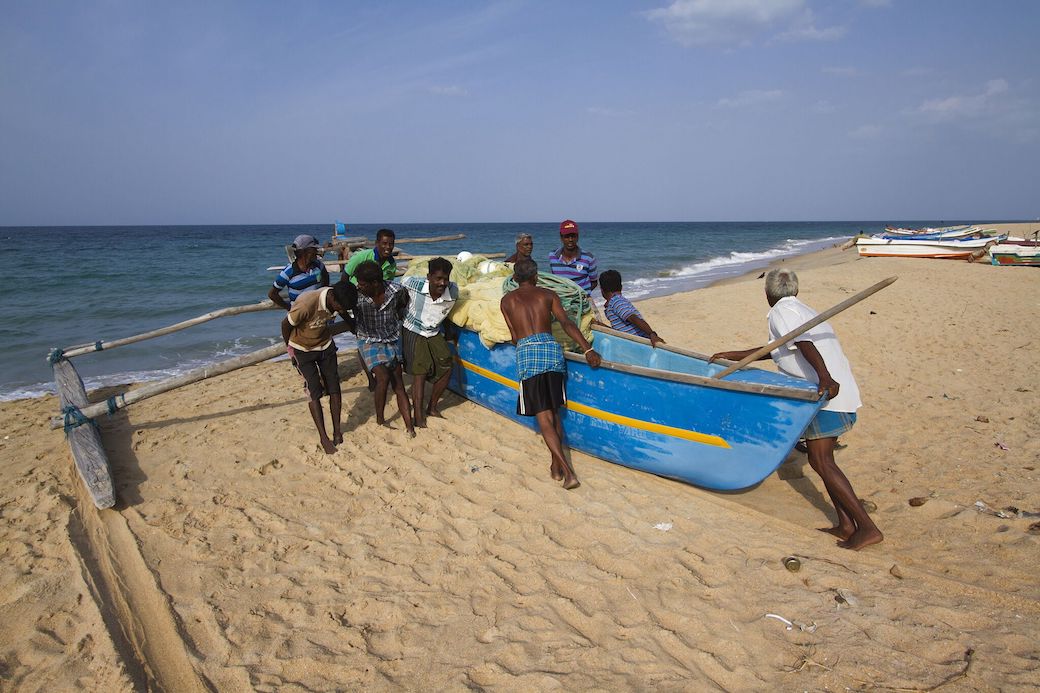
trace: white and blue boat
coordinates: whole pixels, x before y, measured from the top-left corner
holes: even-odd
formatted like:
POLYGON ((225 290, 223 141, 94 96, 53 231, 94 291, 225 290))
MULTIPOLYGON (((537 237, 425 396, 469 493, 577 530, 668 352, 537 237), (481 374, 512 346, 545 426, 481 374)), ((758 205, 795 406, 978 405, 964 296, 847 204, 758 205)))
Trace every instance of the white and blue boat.
MULTIPOLYGON (((747 368, 720 379, 710 377, 724 369, 726 364, 709 363, 706 356, 664 345, 653 349, 645 339, 595 326, 594 347, 604 360, 602 367, 593 370, 579 354, 568 353, 567 408, 561 412, 565 441, 570 447, 614 463, 710 489, 732 491, 754 486, 764 480, 783 462, 823 403, 814 383, 766 370, 747 368)), ((472 330, 461 328, 450 386, 453 391, 502 415, 537 430, 535 418, 516 415, 517 392, 515 346, 501 343, 488 350, 472 330)))

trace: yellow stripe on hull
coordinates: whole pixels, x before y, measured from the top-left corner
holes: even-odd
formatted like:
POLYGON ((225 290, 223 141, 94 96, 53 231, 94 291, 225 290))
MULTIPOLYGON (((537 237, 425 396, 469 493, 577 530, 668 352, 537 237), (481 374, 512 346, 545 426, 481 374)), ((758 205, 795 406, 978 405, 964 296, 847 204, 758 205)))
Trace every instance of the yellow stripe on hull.
MULTIPOLYGON (((608 412, 573 401, 568 401, 566 405, 568 409, 577 413, 615 424, 649 432, 660 434, 704 444, 727 449, 731 447, 726 440, 718 436, 707 434, 645 421, 608 412)), ((468 370, 515 391, 519 390, 518 384, 494 372, 460 358, 456 357, 457 361, 468 370)))

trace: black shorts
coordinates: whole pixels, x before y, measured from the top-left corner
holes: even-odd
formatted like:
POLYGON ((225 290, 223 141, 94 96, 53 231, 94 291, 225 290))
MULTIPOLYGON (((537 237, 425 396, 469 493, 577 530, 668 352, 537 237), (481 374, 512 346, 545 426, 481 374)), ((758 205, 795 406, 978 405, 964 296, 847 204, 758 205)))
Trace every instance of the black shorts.
POLYGON ((559 410, 566 402, 565 382, 566 378, 564 373, 552 371, 533 376, 520 382, 517 409, 517 414, 524 416, 534 416, 539 412, 549 410, 559 410))
POLYGON ((338 369, 335 343, 321 351, 303 351, 295 348, 293 363, 304 380, 307 393, 311 400, 317 400, 326 395, 340 394, 341 390, 338 369))

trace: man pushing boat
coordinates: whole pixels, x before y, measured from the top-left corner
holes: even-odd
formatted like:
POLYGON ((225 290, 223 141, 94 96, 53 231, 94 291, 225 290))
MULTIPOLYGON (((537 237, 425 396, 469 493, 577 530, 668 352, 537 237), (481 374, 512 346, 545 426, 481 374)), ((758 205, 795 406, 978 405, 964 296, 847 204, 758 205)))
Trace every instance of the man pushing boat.
POLYGON ((532 259, 520 259, 514 266, 514 279, 519 287, 503 296, 500 306, 516 348, 518 389, 517 415, 536 417, 541 434, 551 454, 550 472, 553 480, 562 481, 565 489, 577 488, 580 484, 572 467, 564 455, 562 426, 559 410, 566 402, 566 364, 562 348, 551 333, 551 318, 555 317, 565 332, 581 346, 589 366, 597 369, 602 359, 567 315, 557 293, 537 286, 538 266, 532 259))
MULTIPOLYGON (((820 530, 837 536, 841 547, 856 550, 883 541, 883 536, 860 502, 848 479, 834 461, 834 449, 838 437, 852 428, 856 420, 856 412, 861 406, 860 394, 847 359, 831 326, 825 321, 807 331, 792 344, 788 343, 762 355, 759 360, 772 358, 782 372, 817 383, 819 395, 829 399, 804 432, 810 465, 820 476, 837 513, 837 525, 820 530)), ((818 315, 814 310, 796 298, 799 288, 797 275, 788 268, 770 270, 765 277, 765 294, 771 309, 767 315, 770 341, 789 333, 818 315)), ((751 356, 761 349, 717 352, 710 358, 740 361, 751 356)))

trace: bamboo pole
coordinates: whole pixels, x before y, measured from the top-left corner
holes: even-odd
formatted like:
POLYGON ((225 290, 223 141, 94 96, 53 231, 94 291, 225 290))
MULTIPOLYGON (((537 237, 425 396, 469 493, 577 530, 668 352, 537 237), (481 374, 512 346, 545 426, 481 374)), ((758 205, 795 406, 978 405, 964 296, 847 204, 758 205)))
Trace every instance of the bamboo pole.
POLYGON ((258 303, 224 308, 166 327, 133 336, 115 340, 102 341, 74 346, 59 350, 60 356, 66 359, 92 352, 106 350, 169 334, 202 323, 222 317, 278 308, 271 300, 265 300, 258 303))
POLYGON ((436 242, 456 240, 460 240, 466 238, 465 234, 458 234, 452 235, 422 238, 399 238, 395 240, 395 243, 417 243, 436 242))
MULTIPOLYGON (((105 413, 111 414, 132 404, 186 385, 260 363, 286 353, 286 345, 280 341, 274 345, 211 365, 201 367, 172 378, 144 385, 131 391, 114 396, 103 402, 80 408, 79 415, 85 419, 93 419, 105 413)), ((338 322, 330 329, 333 336, 347 331, 347 323, 338 322)), ((64 425, 63 417, 53 417, 50 424, 51 428, 58 428, 64 425)))
MULTIPOLYGON (((86 419, 93 419, 105 413, 113 413, 132 404, 192 383, 265 361, 287 352, 285 345, 280 342, 268 347, 211 365, 198 368, 172 378, 144 385, 129 392, 116 395, 103 402, 80 408, 79 415, 86 419)), ((54 429, 65 425, 62 417, 51 418, 50 428, 54 429)))
POLYGON ((766 345, 756 350, 737 363, 733 364, 713 376, 713 378, 720 379, 740 369, 777 348, 786 344, 807 331, 893 283, 898 277, 892 276, 877 283, 827 310, 766 345))

